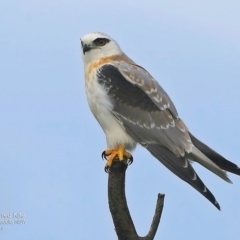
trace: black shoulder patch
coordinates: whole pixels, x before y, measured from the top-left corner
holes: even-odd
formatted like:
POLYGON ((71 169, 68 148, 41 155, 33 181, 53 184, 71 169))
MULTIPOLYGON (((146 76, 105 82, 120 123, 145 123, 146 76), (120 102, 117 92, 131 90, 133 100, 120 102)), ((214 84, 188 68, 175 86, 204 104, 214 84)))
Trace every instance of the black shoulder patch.
POLYGON ((100 84, 107 90, 108 94, 114 101, 118 103, 127 105, 133 108, 139 108, 142 110, 152 112, 161 111, 152 101, 146 93, 136 85, 133 84, 126 80, 117 68, 111 65, 104 65, 104 66, 100 68, 97 75, 99 84, 100 84))

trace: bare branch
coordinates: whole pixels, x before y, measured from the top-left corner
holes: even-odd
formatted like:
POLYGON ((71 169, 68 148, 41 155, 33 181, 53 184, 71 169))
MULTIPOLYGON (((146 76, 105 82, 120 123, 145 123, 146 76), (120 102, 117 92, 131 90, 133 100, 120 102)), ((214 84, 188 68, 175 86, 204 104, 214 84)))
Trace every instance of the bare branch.
POLYGON ((138 240, 138 236, 134 225, 129 212, 126 200, 125 193, 125 172, 128 166, 123 162, 118 161, 114 161, 111 167, 109 172, 108 187, 108 191, 109 205, 113 220, 115 227, 116 232, 118 236, 119 240, 138 240))
POLYGON ((125 193, 125 174, 127 167, 126 163, 118 161, 114 161, 109 171, 108 186, 108 192, 109 206, 115 227, 116 232, 119 240, 153 240, 157 230, 160 220, 163 207, 164 195, 158 193, 158 198, 155 212, 149 233, 144 237, 139 237, 137 233, 129 211, 127 204, 125 193))
POLYGON ((153 240, 157 231, 160 221, 163 208, 164 204, 164 199, 165 195, 163 194, 158 194, 158 197, 155 212, 152 223, 150 229, 148 233, 145 237, 139 239, 146 240, 153 240))

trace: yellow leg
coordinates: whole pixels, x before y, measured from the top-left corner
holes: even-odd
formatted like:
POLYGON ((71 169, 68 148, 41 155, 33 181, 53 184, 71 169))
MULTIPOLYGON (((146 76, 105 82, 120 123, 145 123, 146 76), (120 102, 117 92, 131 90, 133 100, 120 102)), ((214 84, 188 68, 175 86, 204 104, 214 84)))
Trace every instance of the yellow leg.
POLYGON ((108 172, 110 167, 111 167, 114 160, 117 160, 122 161, 127 160, 127 162, 129 165, 133 162, 133 158, 131 154, 128 152, 126 152, 124 147, 122 146, 119 147, 115 149, 107 150, 102 153, 102 157, 104 157, 107 161, 107 163, 105 167, 105 171, 108 172))

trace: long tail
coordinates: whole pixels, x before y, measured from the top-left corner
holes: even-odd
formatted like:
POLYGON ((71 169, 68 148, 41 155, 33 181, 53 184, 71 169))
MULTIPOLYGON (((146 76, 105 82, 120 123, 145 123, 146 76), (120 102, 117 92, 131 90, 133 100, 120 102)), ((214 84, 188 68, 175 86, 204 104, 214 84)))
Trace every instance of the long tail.
POLYGON ((198 191, 211 202, 214 206, 220 210, 220 206, 213 195, 210 191, 204 184, 198 176, 192 167, 190 162, 186 159, 182 157, 178 157, 166 148, 160 145, 154 144, 150 144, 145 147, 150 151, 150 153, 154 156, 164 165, 171 171, 180 178, 189 184, 198 191))
POLYGON ((189 153, 185 153, 185 158, 186 158, 193 161, 197 162, 224 180, 230 183, 232 183, 230 179, 228 177, 226 171, 225 171, 222 169, 211 160, 197 148, 194 146, 192 146, 192 151, 189 153))
POLYGON ((226 159, 213 150, 203 143, 196 138, 190 133, 189 132, 193 145, 199 150, 213 162, 222 169, 235 174, 240 175, 240 168, 235 164, 226 159))

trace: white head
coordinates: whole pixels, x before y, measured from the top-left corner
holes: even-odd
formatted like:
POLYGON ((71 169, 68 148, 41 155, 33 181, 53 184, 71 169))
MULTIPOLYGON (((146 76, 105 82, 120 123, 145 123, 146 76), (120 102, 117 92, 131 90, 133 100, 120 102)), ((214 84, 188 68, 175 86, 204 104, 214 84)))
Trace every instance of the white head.
POLYGON ((83 55, 83 60, 85 65, 93 61, 95 61, 101 58, 108 57, 121 54, 122 52, 119 46, 116 41, 106 34, 98 32, 94 32, 86 35, 81 38, 82 51, 83 55))

